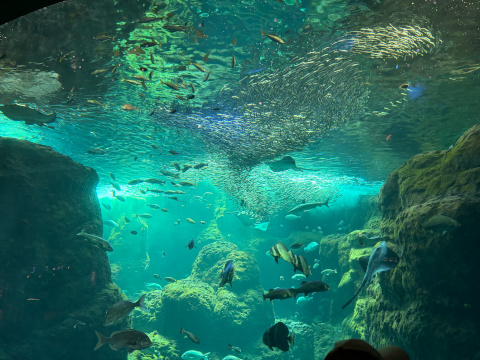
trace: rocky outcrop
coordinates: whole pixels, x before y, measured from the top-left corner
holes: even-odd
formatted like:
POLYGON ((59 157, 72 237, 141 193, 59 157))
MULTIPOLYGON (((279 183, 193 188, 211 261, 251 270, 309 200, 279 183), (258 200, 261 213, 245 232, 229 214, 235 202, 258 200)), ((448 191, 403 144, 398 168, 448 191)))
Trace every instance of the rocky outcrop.
POLYGON ((274 323, 273 309, 271 303, 263 301, 259 270, 255 257, 249 253, 238 250, 237 246, 229 242, 219 241, 203 247, 193 265, 192 272, 188 278, 165 286, 162 291, 157 291, 149 293, 146 300, 151 313, 147 315, 137 312, 134 321, 140 328, 155 329, 165 336, 171 339, 176 339, 180 353, 192 349, 225 352, 225 344, 232 343, 243 348, 249 346, 262 337, 264 331, 274 323), (227 260, 233 260, 235 268, 235 275, 232 282, 233 287, 227 284, 223 287, 219 288, 220 274, 227 260), (180 326, 193 333, 201 340, 201 345, 196 345, 179 333, 180 326))
POLYGON ((102 219, 95 189, 98 182, 98 176, 95 170, 83 166, 47 147, 16 139, 0 138, 0 245, 0 334, 2 350, 14 359, 32 359, 36 358, 61 359, 123 359, 126 355, 112 352, 92 352, 96 341, 92 327, 100 329, 106 309, 122 297, 117 287, 111 283, 109 263, 105 251, 95 246, 76 234, 82 229, 91 234, 102 235, 102 219), (73 327, 77 320, 83 321, 88 326, 73 327))
POLYGON ((383 216, 382 229, 383 233, 390 236, 401 259, 396 268, 380 275, 374 284, 367 289, 368 300, 358 301, 351 324, 364 319, 364 326, 355 331, 364 335, 365 339, 376 346, 395 344, 405 347, 413 358, 422 360, 471 359, 477 358, 480 340, 480 309, 475 289, 480 280, 477 264, 480 251, 480 228, 478 224, 480 213, 480 123, 470 129, 458 140, 453 148, 447 151, 437 151, 416 155, 400 168, 390 174, 380 193, 379 206, 383 216), (427 226, 437 216, 441 214, 440 223, 435 227, 427 226), (458 222, 461 226, 451 226, 452 222, 458 222))

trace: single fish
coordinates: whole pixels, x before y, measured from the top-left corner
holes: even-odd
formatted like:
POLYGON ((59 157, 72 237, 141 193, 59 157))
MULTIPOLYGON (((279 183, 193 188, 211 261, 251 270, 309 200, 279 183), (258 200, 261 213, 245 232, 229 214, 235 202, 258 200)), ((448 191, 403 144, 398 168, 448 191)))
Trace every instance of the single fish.
POLYGON ((297 249, 301 248, 305 246, 305 244, 296 242, 296 243, 291 244, 290 247, 292 249, 297 249))
POLYGON ((292 252, 288 250, 288 249, 285 244, 280 242, 276 244, 270 248, 270 253, 274 258, 277 264, 278 264, 278 258, 280 258, 292 264, 292 260, 294 256, 292 252))
POLYGON ((109 243, 104 239, 98 236, 91 234, 86 233, 84 229, 82 229, 80 233, 77 234, 77 236, 81 236, 85 237, 85 238, 96 246, 104 250, 109 251, 113 251, 113 249, 109 243))
POLYGON ((443 236, 447 232, 452 231, 461 226, 459 222, 447 216, 443 215, 434 215, 427 220, 423 225, 424 228, 432 233, 435 232, 441 232, 443 236))
POLYGON ((197 344, 200 344, 200 340, 192 333, 188 331, 184 330, 181 326, 180 331, 180 333, 182 333, 186 335, 191 341, 197 344))
POLYGON ((232 287, 232 282, 234 275, 234 267, 233 262, 232 260, 228 260, 225 265, 223 270, 220 275, 220 282, 219 287, 223 287, 226 284, 230 284, 231 288, 232 287))
POLYGON ((185 247, 188 247, 189 251, 190 250, 197 247, 195 245, 194 243, 194 239, 192 238, 185 247))
POLYGON ((122 190, 119 184, 117 183, 119 182, 113 181, 109 181, 109 182, 116 190, 120 191, 122 190))
POLYGON ((299 293, 303 293, 305 297, 306 296, 311 293, 319 292, 323 292, 329 290, 329 285, 321 281, 313 280, 308 282, 306 281, 302 281, 301 286, 297 289, 294 290, 295 296, 294 294, 294 299, 299 293))
POLYGON ((281 160, 269 162, 266 163, 273 172, 280 172, 288 170, 301 171, 307 170, 309 169, 304 169, 297 166, 295 161, 293 157, 289 156, 284 156, 281 160))
POLYGON ((132 329, 117 331, 113 333, 108 338, 99 332, 95 330, 98 340, 96 347, 95 346, 94 351, 98 349, 107 343, 110 345, 111 349, 116 351, 120 349, 127 349, 129 353, 130 353, 136 350, 140 350, 145 349, 153 345, 149 337, 144 333, 140 331, 132 329))
POLYGON ((234 346, 233 346, 230 344, 228 344, 228 349, 238 353, 241 353, 241 348, 234 346))
POLYGON ((163 208, 159 205, 155 204, 148 204, 146 205, 154 209, 161 209, 163 208))
POLYGON ((266 330, 263 336, 263 341, 265 345, 267 345, 273 352, 273 347, 276 347, 281 350, 285 352, 289 350, 289 342, 292 347, 294 344, 295 333, 289 335, 289 331, 286 325, 282 322, 279 322, 266 330))
POLYGON ((145 283, 146 288, 150 291, 155 291, 162 290, 162 286, 156 283, 145 283))
POLYGON ((161 281, 162 277, 161 277, 157 274, 153 274, 153 277, 157 279, 160 279, 161 281))
POLYGON ((298 269, 300 271, 307 277, 312 274, 311 269, 311 268, 308 264, 306 258, 301 255, 294 255, 292 261, 292 263, 294 267, 294 271, 295 273, 298 269))
POLYGON ((165 277, 164 280, 170 283, 176 283, 179 281, 171 277, 165 277))
POLYGON ((154 184, 161 185, 165 184, 165 181, 164 180, 153 178, 149 178, 151 179, 147 179, 143 181, 149 183, 154 184))
POLYGON ((50 114, 44 114, 44 113, 31 108, 24 105, 14 104, 6 105, 0 106, 0 110, 8 119, 16 121, 24 121, 28 125, 37 124, 35 125, 42 126, 45 124, 54 122, 56 118, 56 114, 53 110, 50 114))
POLYGON ((103 224, 105 224, 105 225, 117 228, 120 226, 117 223, 112 220, 103 220, 103 224))
POLYGON ((142 218, 147 219, 153 218, 152 217, 152 215, 147 213, 142 213, 144 214, 134 214, 133 216, 142 218))
POLYGON ((124 219, 126 223, 130 223, 130 219, 128 217, 124 216, 124 219))
POLYGON ((268 299, 270 299, 270 301, 274 301, 272 300, 277 299, 281 300, 291 298, 295 296, 295 294, 294 289, 290 289, 279 288, 275 289, 268 289, 270 290, 266 294, 262 294, 263 300, 268 299))
POLYGON ((309 210, 314 208, 324 206, 329 207, 329 200, 331 199, 327 199, 327 201, 323 202, 310 203, 306 203, 305 200, 299 205, 288 211, 289 214, 296 213, 309 210))
POLYGON ((194 187, 195 185, 196 184, 186 181, 182 181, 178 183, 180 184, 178 185, 190 187, 194 187))
POLYGON ((134 185, 139 184, 145 182, 145 180, 139 179, 135 179, 130 181, 126 184, 129 185, 134 185))
POLYGON ((90 148, 87 152, 87 153, 95 155, 102 155, 106 154, 106 151, 100 148, 90 148))
POLYGON ((196 224, 196 222, 194 220, 190 218, 186 218, 186 221, 192 224, 196 224))
POLYGON ((280 44, 285 44, 285 43, 282 39, 275 35, 267 34, 262 30, 261 29, 261 34, 262 36, 266 36, 273 41, 280 44))
POLYGON ((306 276, 303 274, 296 274, 292 276, 292 280, 301 280, 306 279, 306 276))
POLYGON ((145 294, 144 294, 135 302, 133 302, 128 300, 124 301, 120 301, 116 303, 111 307, 107 310, 105 318, 104 326, 111 326, 116 324, 128 316, 129 316, 132 311, 137 307, 146 312, 148 311, 144 304, 145 294))
POLYGON ((209 357, 210 353, 211 352, 203 354, 200 352, 192 350, 188 350, 190 351, 186 351, 181 357, 182 360, 208 360, 208 355, 209 357))
MULTIPOLYGON (((337 269, 325 269, 321 271, 321 275, 322 274, 326 276, 328 276, 332 274, 336 274, 337 273, 337 269)), ((319 264, 314 264, 317 265, 319 264)))
POLYGON ((369 284, 373 281, 373 276, 377 273, 387 271, 396 267, 398 263, 399 259, 398 255, 392 250, 388 248, 384 240, 373 252, 370 256, 365 256, 358 259, 362 267, 365 271, 365 275, 359 287, 351 299, 346 302, 342 307, 342 309, 346 308, 356 297, 359 294, 363 287, 369 284), (366 259, 368 259, 368 264, 366 260, 366 259))
POLYGON ((199 164, 195 164, 193 167, 193 168, 198 170, 203 168, 209 165, 206 163, 197 163, 199 164))

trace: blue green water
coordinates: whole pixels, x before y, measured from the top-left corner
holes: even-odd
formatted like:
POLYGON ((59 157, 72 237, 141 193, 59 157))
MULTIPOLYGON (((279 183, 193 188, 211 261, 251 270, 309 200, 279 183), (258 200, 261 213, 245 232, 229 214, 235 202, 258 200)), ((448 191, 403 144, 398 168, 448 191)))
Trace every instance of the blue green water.
MULTIPOLYGON (((319 242, 327 236, 345 236, 363 227, 371 214, 363 201, 378 194, 388 175, 416 153, 448 149, 466 129, 478 122, 479 69, 478 24, 480 9, 474 2, 416 1, 411 2, 327 0, 309 1, 100 1, 93 4, 72 0, 38 11, 0 27, 0 73, 0 105, 15 103, 58 114, 52 129, 13 121, 0 113, 0 137, 10 137, 46 145, 97 172, 100 179, 96 191, 99 202, 110 205, 111 211, 101 206, 102 219, 115 221, 120 227, 103 226, 103 237, 111 242, 114 251, 108 254, 114 283, 130 298, 136 300, 152 282, 164 287, 169 283, 154 276, 188 279, 201 248, 219 240, 231 242, 256 257, 262 289, 299 286, 300 281, 292 279, 291 263, 275 264, 268 252, 276 242, 319 242), (267 163, 289 154, 304 171, 272 172, 267 163), (301 215, 301 219, 286 219, 287 211, 303 202, 322 202, 329 199, 330 208, 322 206, 301 215), (132 179, 165 179, 165 185, 127 185, 132 179), (163 28, 165 24, 186 26, 186 31, 170 32, 163 28), (206 168, 178 171, 175 166, 206 164, 206 168), (236 215, 239 211, 247 214, 252 224, 244 225, 236 215), (186 192, 169 195, 151 193, 148 189, 186 192), (262 35, 261 31, 282 38, 284 45, 262 35), (194 238, 197 248, 188 251, 186 244, 194 238), (120 190, 113 188, 110 173, 114 174, 120 190), (135 214, 152 214, 152 219, 139 219, 135 214), (164 176, 159 170, 172 171, 177 177, 164 176), (180 181, 189 181, 196 186, 178 186, 180 181), (102 154, 87 153, 91 148, 102 149, 102 154), (161 45, 139 47, 150 40, 161 45), (123 202, 113 196, 112 189, 127 201, 123 202), (200 71, 191 63, 200 64, 208 73, 200 71), (179 90, 173 90, 162 83, 173 83, 179 90), (146 206, 154 203, 168 212, 146 206), (163 18, 149 23, 144 18, 163 18), (133 76, 147 77, 143 82, 133 76), (130 104, 134 110, 121 109, 130 104), (138 81, 135 85, 122 80, 138 81)), ((275 319, 316 326, 327 323, 333 330, 332 343, 343 338, 342 321, 350 314, 331 310, 340 299, 327 292, 298 303, 291 299, 274 302, 275 319)), ((338 259, 333 254, 303 253, 311 266, 320 260, 311 277, 337 287, 343 274, 324 276, 319 272, 334 265, 338 259)), ((286 355, 266 355, 252 339, 238 339, 250 360, 275 356, 307 358, 308 350, 286 355)), ((191 347, 221 359, 228 354, 223 343, 214 348, 186 343, 178 336, 180 355, 191 347)), ((160 359, 159 353, 146 353, 145 358, 160 359)), ((201 330, 221 334, 221 327, 201 330)), ((261 328, 256 335, 259 341, 266 328, 261 328)))

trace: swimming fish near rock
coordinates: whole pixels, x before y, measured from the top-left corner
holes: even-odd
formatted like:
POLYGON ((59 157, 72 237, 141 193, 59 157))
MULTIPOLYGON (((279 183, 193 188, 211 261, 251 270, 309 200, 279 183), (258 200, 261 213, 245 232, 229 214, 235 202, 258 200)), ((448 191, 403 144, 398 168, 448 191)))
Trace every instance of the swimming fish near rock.
POLYGON ((225 265, 223 270, 220 275, 220 282, 219 287, 223 287, 226 284, 230 284, 231 288, 232 287, 232 282, 234 275, 234 267, 233 262, 232 260, 228 260, 225 265))
POLYGON ((51 113, 47 114, 44 113, 24 105, 14 104, 6 105, 0 106, 0 110, 8 119, 16 121, 24 121, 28 125, 33 125, 42 126, 48 123, 53 123, 56 119, 56 114, 53 110, 51 113))
POLYGON ((274 258, 277 264, 278 264, 278 258, 280 258, 292 264, 292 260, 294 256, 292 252, 288 250, 288 249, 285 244, 280 242, 276 244, 270 248, 270 253, 274 258))
POLYGON ((329 290, 329 285, 321 281, 315 280, 313 280, 308 282, 306 281, 302 281, 301 286, 297 289, 294 290, 295 296, 294 294, 294 299, 299 293, 303 293, 305 297, 306 296, 311 293, 319 292, 323 292, 329 290))
POLYGON ((153 345, 149 337, 144 333, 140 331, 132 329, 126 329, 128 330, 117 331, 112 333, 110 337, 106 337, 98 331, 95 331, 98 339, 97 345, 95 346, 94 351, 97 350, 105 344, 108 343, 112 350, 127 349, 129 353, 130 353, 136 350, 140 350, 145 349, 153 345))
POLYGON ((208 360, 208 356, 210 355, 210 352, 203 354, 200 352, 192 350, 188 350, 190 351, 187 351, 181 356, 182 360, 208 360))
POLYGON ((288 288, 290 289, 279 288, 275 288, 277 289, 269 289, 267 293, 268 294, 262 294, 263 300, 268 299, 272 301, 275 299, 281 300, 291 298, 295 296, 295 294, 294 289, 288 288))
POLYGON ((106 251, 113 251, 113 249, 109 243, 104 239, 99 236, 98 236, 91 234, 86 233, 84 229, 82 229, 80 233, 77 234, 77 236, 82 236, 84 237, 94 245, 106 251))
POLYGON ((111 226, 117 228, 120 226, 117 223, 112 220, 103 220, 103 224, 108 225, 106 226, 111 226))
POLYGON ((364 277, 359 287, 351 299, 346 302, 342 307, 342 310, 349 305, 356 297, 359 294, 363 287, 369 284, 373 281, 373 277, 376 273, 387 271, 396 267, 398 263, 399 259, 398 255, 392 250, 388 248, 384 240, 373 252, 370 256, 365 256, 358 259, 360 263, 365 272, 364 277))
POLYGON ((196 248, 194 241, 194 239, 192 238, 185 247, 189 247, 188 248, 190 251, 191 249, 196 248))
POLYGON ((293 264, 295 273, 298 269, 300 271, 307 277, 312 274, 311 269, 311 268, 308 264, 306 258, 301 255, 294 255, 292 260, 291 263, 293 264))
POLYGON ((310 242, 304 249, 304 251, 308 253, 308 252, 312 252, 316 251, 319 247, 319 244, 316 242, 310 242))
POLYGON ((289 335, 289 331, 287 326, 283 322, 279 322, 266 330, 263 336, 263 341, 265 345, 267 345, 273 352, 273 346, 285 352, 289 350, 289 342, 292 347, 294 344, 295 333, 289 335))
POLYGON ((230 344, 228 344, 228 349, 238 353, 241 353, 241 348, 234 346, 233 346, 230 344))
POLYGON ((146 312, 148 311, 144 304, 145 294, 144 294, 135 302, 133 302, 128 300, 124 301, 120 301, 116 303, 111 307, 107 310, 105 318, 104 326, 111 326, 116 324, 131 314, 132 311, 137 307, 146 312))
POLYGON ((165 277, 164 280, 170 283, 176 283, 179 281, 171 277, 165 277))
POLYGON ((191 341, 197 344, 200 344, 200 340, 192 333, 188 331, 184 330, 181 326, 180 331, 180 333, 182 333, 186 335, 191 341))

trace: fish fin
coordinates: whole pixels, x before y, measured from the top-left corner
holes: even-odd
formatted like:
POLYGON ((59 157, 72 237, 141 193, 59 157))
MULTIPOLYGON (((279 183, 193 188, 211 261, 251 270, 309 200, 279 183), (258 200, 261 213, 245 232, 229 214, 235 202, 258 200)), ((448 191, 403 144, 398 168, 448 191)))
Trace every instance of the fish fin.
POLYGON ((295 334, 296 333, 292 333, 288 338, 288 340, 292 347, 294 346, 295 334))
POLYGON ((106 343, 108 342, 107 338, 101 333, 96 330, 95 331, 96 336, 97 334, 98 341, 94 349, 94 351, 98 349, 106 343))
POLYGON ((231 287, 232 288, 233 288, 232 281, 229 282, 231 283, 229 283, 231 287))
POLYGON ((306 281, 302 281, 301 284, 302 285, 308 283, 306 281))
POLYGON ((180 331, 181 334, 182 332, 183 334, 184 330, 181 326, 180 331))
POLYGON ((115 351, 118 351, 119 349, 111 344, 109 344, 110 348, 115 351))
POLYGON ((305 204, 306 203, 306 199, 303 199, 301 203, 301 204, 305 204))
POLYGON ((324 205, 328 208, 329 208, 329 203, 328 205, 330 198, 328 198, 325 203, 324 205))
POLYGON ((135 306, 140 308, 142 311, 147 312, 148 312, 148 310, 144 303, 145 297, 146 294, 143 294, 138 300, 135 305, 135 306))
POLYGON ((208 353, 204 354, 203 355, 204 358, 208 360, 208 355, 209 357, 210 353, 209 351, 208 353))
POLYGON ((278 265, 278 257, 274 257, 275 260, 278 265))

